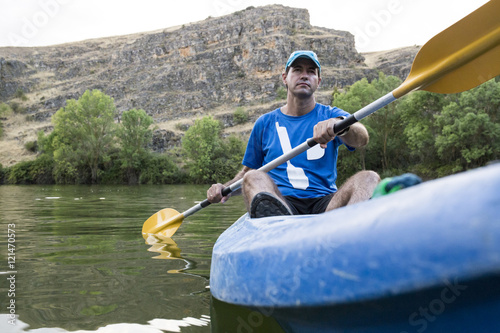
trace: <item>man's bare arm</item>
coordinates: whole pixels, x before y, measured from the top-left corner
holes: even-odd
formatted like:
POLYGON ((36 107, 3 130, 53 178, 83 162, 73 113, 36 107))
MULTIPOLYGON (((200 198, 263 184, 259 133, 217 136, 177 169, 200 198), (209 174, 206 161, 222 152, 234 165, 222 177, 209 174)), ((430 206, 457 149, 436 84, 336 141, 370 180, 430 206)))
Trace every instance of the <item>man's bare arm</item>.
POLYGON ((229 195, 224 197, 222 195, 222 191, 224 188, 229 186, 243 178, 246 173, 252 169, 246 166, 244 166, 242 170, 238 172, 234 178, 228 182, 224 184, 218 183, 211 186, 207 191, 207 197, 208 201, 212 203, 216 203, 220 202, 223 203, 227 201, 230 196, 237 195, 241 194, 241 187, 233 192, 229 195))

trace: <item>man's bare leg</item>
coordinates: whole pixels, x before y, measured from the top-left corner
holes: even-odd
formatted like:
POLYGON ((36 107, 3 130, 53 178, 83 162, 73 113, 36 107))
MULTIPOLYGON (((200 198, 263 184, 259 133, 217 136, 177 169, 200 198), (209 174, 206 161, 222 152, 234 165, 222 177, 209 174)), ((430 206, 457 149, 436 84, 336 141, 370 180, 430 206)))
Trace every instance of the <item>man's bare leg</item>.
POLYGON ((265 192, 269 193, 273 195, 281 200, 283 204, 289 207, 279 190, 274 182, 268 174, 264 172, 256 170, 253 170, 246 173, 243 179, 242 192, 247 211, 250 211, 250 207, 253 199, 257 194, 261 192, 265 192))
POLYGON ((364 201, 370 199, 376 186, 380 181, 380 177, 375 171, 361 171, 349 178, 340 188, 334 196, 327 207, 326 211, 364 201))

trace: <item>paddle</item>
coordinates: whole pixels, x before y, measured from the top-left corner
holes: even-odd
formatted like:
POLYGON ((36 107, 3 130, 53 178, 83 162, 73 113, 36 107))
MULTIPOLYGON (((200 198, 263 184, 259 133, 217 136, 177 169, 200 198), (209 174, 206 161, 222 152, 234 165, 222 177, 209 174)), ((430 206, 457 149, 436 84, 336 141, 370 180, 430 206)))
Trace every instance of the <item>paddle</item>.
MULTIPOLYGON (((422 47, 414 59, 410 73, 406 79, 399 87, 334 125, 334 132, 338 133, 367 116, 397 99, 414 90, 421 90, 439 93, 458 93, 472 88, 500 74, 500 20, 498 14, 500 10, 500 1, 492 0, 461 20, 435 36, 422 47)), ((170 238, 179 227, 184 218, 210 205, 207 198, 184 212, 180 213, 170 208, 164 209, 153 215, 144 223, 142 231, 144 237, 157 233, 170 238)), ((286 162, 317 144, 311 137, 310 139, 258 169, 267 172, 286 162)), ((223 190, 222 195, 226 196, 241 186, 242 179, 223 190)))

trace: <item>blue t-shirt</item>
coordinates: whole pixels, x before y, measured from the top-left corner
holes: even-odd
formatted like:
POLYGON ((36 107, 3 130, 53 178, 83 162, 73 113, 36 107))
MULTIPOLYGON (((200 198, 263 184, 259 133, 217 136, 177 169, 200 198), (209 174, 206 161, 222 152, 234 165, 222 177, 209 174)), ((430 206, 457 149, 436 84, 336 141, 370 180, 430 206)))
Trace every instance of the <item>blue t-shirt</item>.
MULTIPOLYGON (((350 116, 347 112, 335 107, 328 106, 317 103, 314 109, 306 115, 296 117, 283 114, 279 108, 260 117, 256 122, 250 136, 242 164, 253 169, 257 169, 287 152, 313 136, 314 126, 320 121, 341 116, 350 116)), ((317 145, 287 162, 268 172, 283 195, 301 198, 311 198, 323 196, 337 191, 336 181, 337 177, 337 166, 338 149, 343 143, 337 136, 333 141, 329 141, 326 150, 317 145)), ((350 151, 355 149, 347 146, 350 151)))

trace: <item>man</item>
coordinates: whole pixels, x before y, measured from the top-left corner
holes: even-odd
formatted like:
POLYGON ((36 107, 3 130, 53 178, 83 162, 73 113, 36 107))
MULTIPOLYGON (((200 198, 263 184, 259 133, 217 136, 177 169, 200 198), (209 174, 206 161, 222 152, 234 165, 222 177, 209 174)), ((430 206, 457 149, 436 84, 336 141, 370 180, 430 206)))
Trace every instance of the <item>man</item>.
POLYGON ((355 174, 338 190, 336 185, 338 148, 343 144, 351 151, 368 143, 369 137, 366 129, 361 123, 355 123, 346 130, 336 135, 333 131, 334 124, 350 114, 337 108, 316 103, 314 94, 321 82, 321 67, 316 54, 311 51, 296 51, 291 54, 286 64, 282 79, 287 89, 287 101, 284 106, 261 116, 256 122, 251 133, 243 161, 243 168, 229 183, 212 185, 207 192, 207 198, 211 203, 224 202, 228 199, 220 194, 223 188, 243 178, 242 191, 247 209, 252 218, 279 215, 316 214, 369 199, 380 180, 378 174, 372 171, 362 171, 355 174), (311 137, 319 144, 280 166, 266 173, 256 170, 305 141, 311 137))

